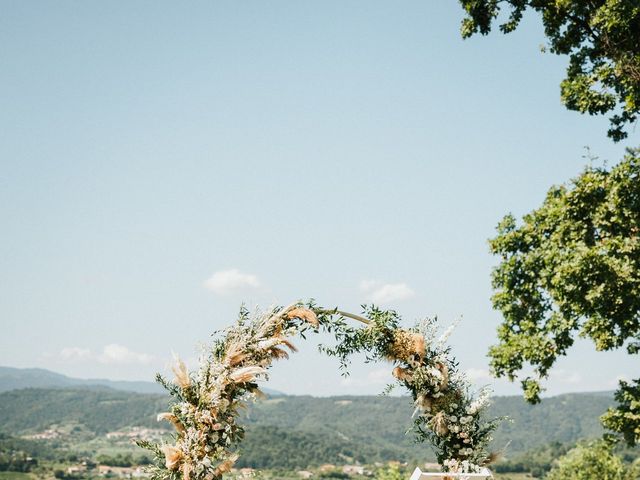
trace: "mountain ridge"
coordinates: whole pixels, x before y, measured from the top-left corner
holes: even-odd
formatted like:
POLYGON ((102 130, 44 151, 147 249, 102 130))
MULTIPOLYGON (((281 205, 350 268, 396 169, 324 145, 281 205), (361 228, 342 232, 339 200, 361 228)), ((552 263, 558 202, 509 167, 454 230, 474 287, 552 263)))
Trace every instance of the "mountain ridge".
MULTIPOLYGON (((121 391, 145 394, 165 394, 164 388, 159 383, 148 381, 136 381, 101 379, 84 379, 72 377, 43 368, 20 368, 4 366, 0 366, 0 392, 30 388, 40 388, 99 387, 106 387, 121 391)), ((284 394, 275 390, 266 389, 265 393, 275 396, 284 394)))

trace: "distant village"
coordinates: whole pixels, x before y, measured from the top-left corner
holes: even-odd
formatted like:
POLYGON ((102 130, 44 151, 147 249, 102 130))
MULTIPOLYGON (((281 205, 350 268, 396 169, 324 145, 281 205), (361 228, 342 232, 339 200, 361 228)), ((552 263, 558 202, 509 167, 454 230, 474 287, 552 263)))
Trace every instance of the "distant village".
MULTIPOLYGON (((57 478, 149 478, 149 474, 145 472, 144 465, 119 466, 102 464, 98 462, 84 460, 68 466, 64 469, 64 476, 57 474, 57 478)), ((372 465, 346 464, 342 465, 324 464, 318 467, 292 472, 292 477, 306 480, 316 477, 322 478, 373 477, 375 469, 391 465, 404 466, 399 462, 392 461, 385 464, 381 463, 376 463, 372 465)), ((136 426, 121 430, 107 432, 103 437, 109 445, 130 444, 134 439, 159 440, 166 435, 166 430, 136 426)), ((69 436, 69 433, 62 429, 50 428, 43 431, 21 437, 32 440, 59 440, 69 436)), ((239 479, 255 477, 259 469, 247 468, 238 468, 231 471, 232 475, 239 479)), ((438 464, 425 464, 425 470, 438 470, 438 464)))

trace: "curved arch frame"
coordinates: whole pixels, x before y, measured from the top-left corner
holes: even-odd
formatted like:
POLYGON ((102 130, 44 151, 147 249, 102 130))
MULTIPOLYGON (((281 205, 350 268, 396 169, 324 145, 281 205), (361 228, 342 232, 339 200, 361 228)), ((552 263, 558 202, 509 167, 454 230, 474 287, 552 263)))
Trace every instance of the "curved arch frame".
POLYGON ((341 367, 347 368, 351 354, 364 352, 368 361, 388 360, 394 364, 393 374, 398 384, 408 389, 415 404, 413 427, 417 440, 431 442, 444 472, 477 472, 494 458, 485 450, 499 419, 485 420, 483 412, 488 403, 486 392, 477 397, 470 396, 468 382, 456 372, 457 365, 445 343, 450 331, 437 338, 435 321, 426 321, 410 329, 400 328, 400 318, 395 311, 367 307, 363 316, 334 309, 321 309, 312 302, 305 304, 298 302, 283 308, 278 307, 265 314, 251 315, 243 308, 237 321, 216 339, 211 349, 203 354, 197 372, 189 372, 185 364, 178 359, 173 369, 175 377, 171 382, 157 374, 157 380, 166 388, 173 399, 170 411, 159 415, 157 419, 170 421, 175 427, 172 443, 153 443, 139 440, 138 445, 154 452, 155 464, 149 469, 153 480, 217 480, 230 471, 238 456, 235 449, 244 437, 244 428, 237 422, 239 409, 249 401, 261 396, 257 381, 267 377, 267 371, 274 360, 286 358, 296 349, 290 338, 322 331, 332 333, 338 342, 332 347, 320 346, 321 351, 340 359, 341 367), (347 323, 346 318, 363 323, 365 327, 354 327, 347 323))

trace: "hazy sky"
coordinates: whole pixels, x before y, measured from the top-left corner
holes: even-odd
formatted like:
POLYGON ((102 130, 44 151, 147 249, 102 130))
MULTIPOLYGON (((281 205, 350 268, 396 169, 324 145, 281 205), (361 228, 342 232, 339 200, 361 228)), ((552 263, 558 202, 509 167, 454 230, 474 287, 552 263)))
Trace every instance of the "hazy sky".
MULTIPOLYGON (((464 317, 451 341, 463 368, 480 383, 488 383, 486 352, 501 316, 491 309, 489 273, 494 262, 486 244, 500 218, 509 211, 520 215, 540 205, 548 188, 576 176, 586 163, 583 146, 614 164, 627 144, 615 145, 606 138, 607 120, 566 111, 559 101, 559 86, 566 60, 538 51, 544 40, 537 18, 529 17, 517 33, 462 41, 458 32, 462 14, 457 2, 405 1, 209 1, 182 3, 163 1, 3 1, 0 19, 0 289, 0 365, 43 367, 75 376, 150 380, 155 370, 165 371, 173 350, 192 362, 198 342, 208 342, 210 333, 231 323, 241 303, 264 306, 313 297, 321 304, 359 311, 360 303, 375 301, 402 313, 410 324, 420 317, 438 315, 444 326, 464 317)), ((319 356, 312 338, 292 360, 275 367, 270 387, 292 393, 327 394, 378 393, 388 377, 389 365, 355 366, 350 380, 340 380, 336 362, 319 356)), ((555 369, 549 392, 613 389, 617 377, 638 375, 630 356, 620 353, 596 353, 589 342, 582 342, 555 369)), ((517 387, 497 381, 496 393, 517 393, 517 387)))

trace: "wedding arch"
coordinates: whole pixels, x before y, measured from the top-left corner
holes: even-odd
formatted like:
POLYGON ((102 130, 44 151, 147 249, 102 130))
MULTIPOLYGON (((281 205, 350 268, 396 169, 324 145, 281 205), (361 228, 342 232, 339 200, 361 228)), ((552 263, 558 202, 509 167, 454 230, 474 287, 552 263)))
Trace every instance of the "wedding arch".
POLYGON ((475 473, 494 460, 495 455, 486 450, 500 419, 486 419, 489 392, 485 389, 474 396, 465 377, 457 371, 457 364, 446 343, 450 329, 438 337, 436 320, 426 320, 409 329, 400 328, 400 317, 395 311, 378 309, 374 306, 366 307, 362 316, 333 309, 323 309, 312 303, 298 302, 286 307, 277 307, 267 312, 251 314, 243 308, 236 323, 220 333, 209 350, 204 352, 197 371, 191 373, 180 359, 173 368, 175 378, 171 382, 158 374, 157 379, 168 391, 173 400, 169 412, 158 414, 158 420, 170 421, 175 428, 171 443, 136 442, 153 452, 155 461, 150 471, 153 480, 218 480, 231 469, 239 456, 236 450, 244 435, 244 429, 238 422, 238 410, 249 401, 262 395, 257 381, 267 377, 267 371, 274 360, 286 358, 296 349, 291 339, 297 336, 304 338, 307 333, 330 332, 338 341, 332 346, 320 346, 321 351, 338 358, 342 368, 347 368, 351 354, 364 353, 367 361, 389 360, 394 366, 392 373, 397 383, 408 390, 414 401, 413 429, 417 441, 432 443, 443 472, 475 473), (361 322, 363 326, 351 324, 350 320, 361 322))

